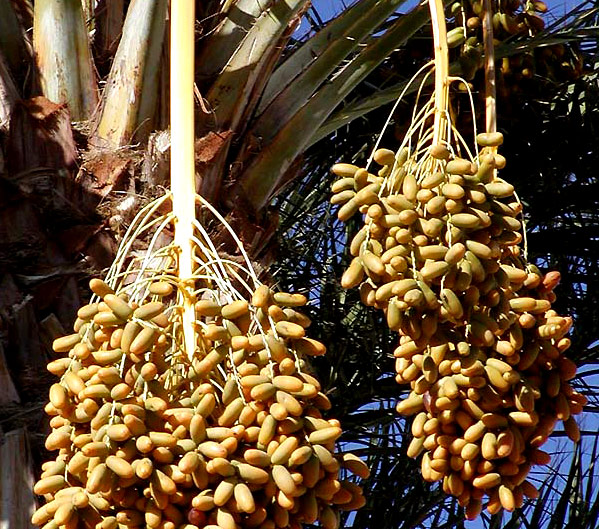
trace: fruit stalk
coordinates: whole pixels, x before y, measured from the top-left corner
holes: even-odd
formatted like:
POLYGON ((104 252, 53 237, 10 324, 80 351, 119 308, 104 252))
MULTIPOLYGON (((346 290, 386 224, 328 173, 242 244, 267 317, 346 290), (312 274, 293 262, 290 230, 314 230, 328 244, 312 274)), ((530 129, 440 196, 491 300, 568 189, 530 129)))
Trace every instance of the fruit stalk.
POLYGON ((434 43, 435 81, 435 113, 433 143, 435 145, 443 141, 445 137, 445 129, 448 95, 448 84, 449 68, 446 24, 443 4, 442 0, 429 0, 434 43))
POLYGON ((485 60, 485 81, 486 103, 486 132, 497 132, 496 95, 496 81, 492 18, 493 14, 490 0, 483 0, 483 10, 484 14, 483 21, 484 46, 485 60))
POLYGON ((194 152, 194 104, 193 99, 195 6, 193 0, 180 0, 171 4, 171 148, 171 186, 173 197, 173 211, 177 219, 175 229, 174 241, 178 251, 178 275, 182 286, 183 298, 183 332, 185 348, 190 359, 194 353, 196 340, 194 323, 195 319, 193 289, 193 235, 195 216, 195 175, 194 152))

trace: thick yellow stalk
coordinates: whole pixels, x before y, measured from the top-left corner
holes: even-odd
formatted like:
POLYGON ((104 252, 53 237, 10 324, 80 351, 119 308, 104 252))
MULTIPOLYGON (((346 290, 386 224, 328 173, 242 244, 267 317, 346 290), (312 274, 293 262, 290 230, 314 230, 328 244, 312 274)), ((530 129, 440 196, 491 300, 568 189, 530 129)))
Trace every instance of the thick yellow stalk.
POLYGON ((429 0, 429 5, 434 43, 435 79, 435 113, 434 126, 433 145, 437 144, 445 139, 445 133, 447 116, 448 84, 449 68, 447 38, 447 33, 443 1, 441 0, 429 0))
POLYGON ((483 8, 484 12, 483 23, 484 42, 485 64, 486 118, 486 132, 496 132, 497 128, 496 103, 496 85, 495 62, 494 45, 493 40, 492 9, 490 0, 483 0, 483 8))
POLYGON ((194 323, 195 319, 193 292, 193 268, 192 249, 193 223, 195 219, 195 177, 194 144, 194 35, 195 22, 194 0, 178 0, 171 3, 171 164, 171 187, 173 195, 173 209, 176 219, 174 242, 179 251, 178 272, 184 298, 183 328, 185 348, 191 360, 195 350, 196 340, 194 323))

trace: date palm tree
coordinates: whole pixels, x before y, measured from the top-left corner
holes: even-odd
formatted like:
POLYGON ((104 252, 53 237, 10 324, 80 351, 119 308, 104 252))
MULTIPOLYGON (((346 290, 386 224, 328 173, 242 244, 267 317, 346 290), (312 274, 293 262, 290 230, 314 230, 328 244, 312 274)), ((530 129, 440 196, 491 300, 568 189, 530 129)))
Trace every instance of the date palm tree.
MULTIPOLYGON (((407 424, 392 413, 392 402, 402 392, 390 376, 389 354, 393 339, 375 315, 362 307, 354 294, 341 292, 337 281, 346 258, 343 248, 348 233, 340 229, 328 204, 329 166, 339 159, 359 159, 365 151, 409 77, 431 56, 426 5, 403 12, 404 0, 358 0, 325 24, 309 0, 214 0, 197 3, 197 121, 196 140, 197 189, 226 216, 263 270, 281 285, 311 293, 314 334, 326 343, 331 355, 315 364, 335 400, 337 415, 348 429, 344 439, 372 464, 369 506, 346 523, 355 527, 419 527, 432 522, 460 527, 462 513, 435 488, 421 482, 416 464, 405 456, 407 424)), ((70 326, 77 308, 87 296, 84 279, 109 265, 120 236, 139 207, 162 191, 168 179, 168 40, 177 37, 169 33, 167 0, 0 0, 0 304, 0 432, 6 432, 0 455, 3 516, 11 528, 30 527, 24 512, 31 508, 30 482, 44 455, 42 445, 46 423, 41 412, 50 380, 45 371, 52 339, 70 326), (12 469, 23 469, 16 488, 12 469)), ((578 5, 574 22, 526 44, 529 48, 581 38, 592 44, 592 1, 578 5)), ((584 107, 575 82, 536 99, 542 104, 579 105, 580 117, 592 131, 593 78, 586 76, 584 107)), ((533 239, 555 228, 556 219, 544 218, 540 185, 525 195, 540 206, 530 209, 533 239)), ((574 274, 590 273, 548 243, 538 251, 574 274)), ((570 492, 595 478, 584 471, 582 452, 571 466, 570 492)), ((559 160, 541 181, 552 189, 564 174, 565 161, 559 160)), ((566 301, 588 325, 597 320, 571 297, 566 301)), ((536 134, 552 129, 549 112, 534 121, 536 134)), ((516 40, 497 52, 500 58, 521 51, 523 44, 516 40)), ((581 361, 594 358, 587 334, 581 340, 581 361)), ((576 231, 577 225, 564 208, 562 226, 576 231)), ((399 135, 405 115, 399 109, 394 127, 399 135)), ((594 508, 578 500, 576 513, 592 512, 594 508)), ((213 233, 225 250, 229 242, 224 234, 213 233)), ((590 285, 581 297, 592 302, 590 285)), ((545 489, 558 488, 558 476, 545 489)), ((524 154, 513 146, 514 159, 524 154)), ((594 202, 583 210, 590 216, 594 202)), ((579 497, 592 502, 588 492, 579 497)))

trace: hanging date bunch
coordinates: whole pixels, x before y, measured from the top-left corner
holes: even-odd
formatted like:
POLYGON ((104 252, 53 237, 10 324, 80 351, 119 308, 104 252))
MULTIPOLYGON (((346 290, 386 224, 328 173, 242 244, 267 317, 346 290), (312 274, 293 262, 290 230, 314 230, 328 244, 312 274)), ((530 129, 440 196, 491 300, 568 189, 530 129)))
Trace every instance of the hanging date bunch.
POLYGON ((46 411, 52 418, 46 449, 58 452, 55 460, 46 463, 34 491, 48 500, 35 514, 32 521, 49 529, 59 526, 104 529, 147 526, 152 528, 201 527, 296 527, 319 520, 325 528, 337 527, 337 510, 353 510, 365 503, 359 486, 340 479, 341 467, 365 477, 369 474, 364 462, 351 454, 335 454, 335 442, 342 432, 338 420, 322 418, 331 405, 305 360, 325 353, 324 345, 305 336, 309 320, 296 310, 307 302, 303 295, 274 292, 258 281, 247 260, 244 266, 220 259, 201 225, 196 226, 194 311, 195 349, 188 355, 183 337, 183 297, 172 247, 150 248, 144 257, 127 259, 127 251, 156 224, 163 228, 152 233, 152 242, 167 232, 174 215, 157 216, 153 213, 170 198, 164 197, 141 212, 105 282, 96 278, 89 283, 95 298, 79 310, 73 334, 55 340, 54 350, 65 355, 49 363, 48 369, 60 379, 52 386, 46 411))
POLYGON ((521 204, 512 186, 498 175, 507 162, 497 151, 504 137, 491 126, 477 136, 472 152, 451 121, 448 103, 449 83, 463 81, 448 76, 445 22, 441 3, 430 0, 435 40, 435 90, 429 101, 415 108, 412 124, 398 151, 377 147, 366 168, 340 162, 331 169, 340 177, 333 185, 332 203, 340 205, 337 217, 345 222, 359 212, 363 215, 363 225, 349 245, 353 259, 340 281, 345 288, 359 287, 362 302, 384 311, 389 328, 399 333, 399 343, 394 352, 398 383, 411 385, 410 395, 397 405, 398 413, 415 416, 408 456, 421 457, 422 475, 426 481, 442 481, 443 491, 457 497, 470 519, 479 515, 486 497, 486 509, 492 513, 521 506, 525 496, 536 497, 539 493, 526 478, 533 465, 549 463, 550 457, 541 448, 560 419, 569 437, 576 442, 580 434, 573 416, 581 412, 587 400, 569 384, 576 372, 575 364, 564 355, 570 344, 571 317, 560 316, 551 308, 559 278, 557 271, 545 274, 527 262, 521 204), (372 161, 380 167, 371 171, 372 161))
POLYGON ((61 356, 47 366, 59 379, 50 389, 50 401, 46 407, 52 430, 46 441, 46 449, 57 452, 55 459, 46 463, 33 491, 47 501, 35 513, 31 522, 46 529, 114 529, 119 528, 184 529, 296 528, 317 522, 325 529, 337 529, 339 510, 354 510, 365 504, 362 490, 349 475, 368 477, 367 465, 350 453, 336 453, 336 442, 342 432, 339 421, 323 417, 332 405, 310 370, 309 357, 325 354, 324 344, 305 336, 310 320, 297 310, 308 301, 304 295, 275 292, 260 282, 241 243, 229 225, 209 203, 195 193, 193 98, 194 2, 183 0, 171 4, 172 34, 179 37, 171 40, 171 191, 142 209, 131 224, 105 280, 94 279, 89 283, 94 295, 90 303, 80 308, 72 334, 56 339, 53 350, 61 356), (236 258, 221 255, 211 239, 207 226, 220 225, 237 245, 236 258), (199 208, 202 223, 195 217, 199 208))

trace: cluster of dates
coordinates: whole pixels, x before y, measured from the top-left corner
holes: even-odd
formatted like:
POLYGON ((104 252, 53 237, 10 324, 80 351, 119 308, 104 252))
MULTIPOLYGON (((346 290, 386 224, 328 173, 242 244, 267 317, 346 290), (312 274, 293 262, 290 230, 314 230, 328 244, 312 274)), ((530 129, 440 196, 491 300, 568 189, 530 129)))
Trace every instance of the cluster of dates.
POLYGON ((322 412, 330 408, 330 400, 322 393, 319 381, 307 372, 306 358, 326 353, 323 344, 304 335, 310 320, 294 309, 306 303, 304 295, 274 292, 264 285, 257 286, 250 302, 240 299, 224 301, 220 291, 205 289, 195 304, 197 347, 193 355, 187 355, 182 344, 180 307, 176 305, 177 285, 166 281, 152 281, 142 302, 130 302, 126 293, 116 291, 97 278, 89 285, 100 301, 81 307, 74 328, 75 333, 55 340, 53 350, 66 355, 51 362, 47 368, 61 379, 50 388, 50 401, 46 407, 52 430, 46 441, 46 449, 59 451, 55 460, 44 463, 42 476, 33 489, 47 501, 33 516, 33 523, 47 529, 74 528, 106 529, 147 527, 152 529, 201 528, 296 528, 319 521, 325 529, 338 527, 338 511, 359 509, 365 502, 360 486, 340 477, 340 468, 366 478, 369 471, 363 462, 351 453, 335 454, 335 442, 342 433, 338 420, 323 418, 322 412))
POLYGON ((481 149, 476 162, 456 156, 443 144, 420 149, 417 155, 404 148, 397 153, 378 148, 373 160, 382 166, 377 175, 350 164, 336 164, 332 171, 340 177, 333 185, 333 203, 342 204, 337 216, 344 221, 360 210, 365 223, 349 245, 354 258, 340 281, 345 288, 359 287, 363 303, 385 311, 388 327, 400 334, 399 346, 395 349, 397 382, 411 385, 411 394, 396 407, 401 414, 416 416, 412 426, 413 439, 407 453, 414 458, 422 454, 422 475, 428 481, 442 480, 444 491, 457 497, 470 518, 477 516, 487 495, 489 512, 521 506, 524 497, 538 494, 526 478, 532 465, 549 463, 549 455, 539 449, 561 419, 569 436, 576 441, 580 434, 572 416, 581 412, 586 399, 568 384, 577 371, 574 363, 563 355, 571 341, 566 337, 573 319, 560 316, 551 308, 560 274, 553 271, 544 276, 536 267, 526 264, 521 252, 521 205, 511 185, 497 177, 497 170, 505 166, 505 159, 495 151, 502 141, 501 133, 483 133, 476 138, 481 149))

